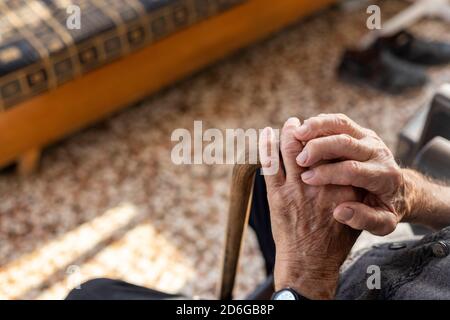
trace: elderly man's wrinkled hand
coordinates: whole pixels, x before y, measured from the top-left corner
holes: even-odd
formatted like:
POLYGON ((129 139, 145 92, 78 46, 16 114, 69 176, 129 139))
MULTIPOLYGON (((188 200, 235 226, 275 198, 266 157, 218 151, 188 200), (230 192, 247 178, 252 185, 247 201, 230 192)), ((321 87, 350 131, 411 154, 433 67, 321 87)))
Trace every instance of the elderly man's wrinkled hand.
POLYGON ((302 126, 296 129, 295 136, 306 145, 297 157, 297 164, 305 169, 301 176, 304 183, 313 186, 339 185, 359 188, 364 191, 363 201, 346 201, 339 204, 334 210, 334 217, 340 222, 358 230, 366 230, 377 235, 385 235, 392 232, 408 211, 405 193, 407 189, 404 177, 391 152, 375 132, 360 126, 343 114, 323 114, 306 120, 302 126))
POLYGON ((276 290, 286 287, 293 288, 306 297, 313 299, 324 299, 333 298, 336 289, 340 266, 347 256, 360 232, 338 222, 333 217, 333 212, 340 203, 353 203, 361 200, 356 189, 350 186, 312 186, 305 184, 300 177, 304 170, 296 162, 296 157, 302 150, 303 146, 301 142, 295 138, 294 134, 300 126, 300 121, 296 118, 290 118, 283 127, 280 140, 280 146, 282 159, 279 159, 278 148, 272 148, 278 142, 271 127, 265 129, 260 142, 261 158, 263 169, 272 165, 274 161, 283 161, 275 174, 265 175, 271 217, 272 229, 276 247, 276 257, 274 274, 276 290), (276 154, 269 154, 272 149, 277 150, 276 154))

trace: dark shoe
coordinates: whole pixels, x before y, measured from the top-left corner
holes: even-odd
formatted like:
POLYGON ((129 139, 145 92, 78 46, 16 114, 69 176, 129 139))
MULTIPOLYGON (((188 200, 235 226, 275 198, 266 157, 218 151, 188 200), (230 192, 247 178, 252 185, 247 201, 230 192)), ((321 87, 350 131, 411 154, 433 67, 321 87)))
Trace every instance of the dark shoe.
POLYGON ((376 45, 380 46, 387 49, 399 58, 413 63, 431 66, 432 65, 437 65, 450 63, 450 44, 448 43, 433 41, 429 41, 418 38, 411 34, 405 31, 402 31, 392 36, 379 38, 376 45))
POLYGON ((341 78, 350 82, 362 85, 367 85, 392 94, 398 94, 402 93, 408 89, 417 88, 423 86, 428 80, 427 76, 422 68, 407 62, 403 61, 395 56, 390 52, 375 44, 368 49, 362 51, 354 50, 347 50, 344 55, 338 69, 338 73, 341 78))

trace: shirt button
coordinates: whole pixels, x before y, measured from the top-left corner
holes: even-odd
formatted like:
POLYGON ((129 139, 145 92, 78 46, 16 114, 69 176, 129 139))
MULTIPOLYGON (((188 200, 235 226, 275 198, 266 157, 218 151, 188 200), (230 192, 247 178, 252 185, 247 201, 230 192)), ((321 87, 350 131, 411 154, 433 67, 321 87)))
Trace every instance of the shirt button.
POLYGON ((406 243, 398 242, 393 242, 393 243, 389 245, 389 249, 392 250, 397 250, 405 248, 407 246, 406 243))
POLYGON ((446 242, 442 241, 438 241, 438 242, 432 244, 431 247, 433 254, 436 257, 442 258, 448 256, 450 252, 450 249, 446 242))

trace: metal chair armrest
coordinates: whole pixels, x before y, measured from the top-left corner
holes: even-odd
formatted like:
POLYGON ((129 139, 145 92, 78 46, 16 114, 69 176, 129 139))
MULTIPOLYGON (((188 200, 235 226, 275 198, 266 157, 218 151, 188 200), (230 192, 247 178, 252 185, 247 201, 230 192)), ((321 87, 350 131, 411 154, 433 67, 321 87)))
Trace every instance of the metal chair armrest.
POLYGON ((419 171, 433 178, 440 180, 450 180, 450 141, 444 138, 440 137, 435 137, 430 141, 420 150, 415 159, 413 166, 419 171))

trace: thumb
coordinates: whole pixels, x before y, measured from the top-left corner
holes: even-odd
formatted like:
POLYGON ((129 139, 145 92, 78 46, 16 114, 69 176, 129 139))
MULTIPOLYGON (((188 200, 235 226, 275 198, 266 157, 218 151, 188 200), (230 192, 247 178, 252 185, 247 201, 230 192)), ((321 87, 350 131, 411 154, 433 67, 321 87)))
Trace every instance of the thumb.
POLYGON ((377 207, 375 208, 371 207, 359 202, 344 202, 335 208, 333 215, 337 221, 354 229, 361 230, 365 230, 375 235, 382 236, 386 235, 394 231, 398 222, 395 214, 382 208, 377 207))

